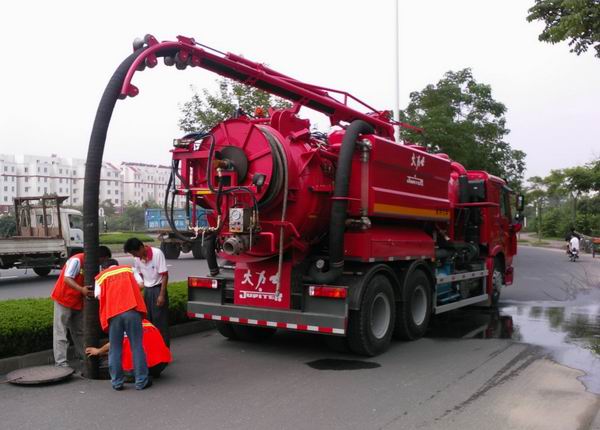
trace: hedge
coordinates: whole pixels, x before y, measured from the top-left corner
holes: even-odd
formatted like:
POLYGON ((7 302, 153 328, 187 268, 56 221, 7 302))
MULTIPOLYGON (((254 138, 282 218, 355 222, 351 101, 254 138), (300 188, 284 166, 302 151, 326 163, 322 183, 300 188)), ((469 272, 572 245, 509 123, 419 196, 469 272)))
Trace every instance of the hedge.
MULTIPOLYGON (((26 354, 52 348, 53 304, 51 298, 40 298, 36 299, 20 299, 0 301, 0 358, 26 354)), ((170 283, 168 288, 169 296, 169 323, 172 325, 188 321, 186 313, 187 299, 187 281, 170 283)))
POLYGON ((123 244, 130 238, 135 237, 144 242, 154 242, 154 238, 146 234, 133 232, 127 233, 123 233, 118 232, 114 233, 104 233, 100 234, 100 244, 104 245, 111 244, 123 244))

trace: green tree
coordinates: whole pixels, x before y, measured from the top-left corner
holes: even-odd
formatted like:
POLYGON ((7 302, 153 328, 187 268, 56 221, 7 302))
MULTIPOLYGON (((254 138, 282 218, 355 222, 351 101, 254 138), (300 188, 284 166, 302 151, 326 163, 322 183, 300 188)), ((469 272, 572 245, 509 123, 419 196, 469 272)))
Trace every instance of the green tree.
POLYGON ((401 134, 403 139, 424 145, 430 150, 436 152, 443 152, 469 169, 481 169, 507 179, 514 188, 520 189, 525 167, 525 153, 514 149, 504 140, 509 131, 506 127, 506 106, 492 98, 492 91, 489 85, 476 82, 469 68, 456 72, 450 71, 435 85, 429 85, 419 92, 413 92, 410 96, 411 100, 406 110, 401 111, 401 120, 422 128, 424 132, 420 134, 403 128, 401 134))
POLYGON ((5 237, 12 236, 16 234, 16 218, 12 215, 0 215, 0 237, 5 237))
POLYGON ((540 240, 543 228, 543 216, 544 208, 547 198, 547 185, 543 178, 539 176, 535 176, 528 179, 529 185, 526 189, 526 201, 530 202, 534 205, 535 222, 536 232, 540 240))
POLYGON ((279 109, 291 107, 291 103, 262 91, 226 78, 219 78, 217 81, 219 88, 216 92, 212 93, 205 89, 200 94, 192 85, 193 97, 180 107, 182 115, 179 121, 179 127, 186 132, 210 129, 220 122, 233 116, 239 108, 247 114, 254 114, 255 110, 260 107, 266 114, 270 107, 279 109))
POLYGON ((539 20, 545 22, 545 28, 539 36, 539 40, 553 44, 568 40, 571 51, 578 55, 587 51, 589 47, 593 47, 596 52, 595 56, 600 58, 600 0, 535 0, 535 5, 529 9, 528 22, 539 20))

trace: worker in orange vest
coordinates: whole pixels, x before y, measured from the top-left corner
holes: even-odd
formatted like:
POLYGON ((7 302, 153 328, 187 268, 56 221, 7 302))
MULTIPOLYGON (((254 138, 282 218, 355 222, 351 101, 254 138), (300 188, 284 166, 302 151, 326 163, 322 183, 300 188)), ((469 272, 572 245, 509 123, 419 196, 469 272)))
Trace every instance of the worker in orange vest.
MULTIPOLYGON (((149 321, 145 319, 142 322, 143 331, 142 342, 150 375, 154 377, 158 377, 162 371, 172 360, 170 350, 166 345, 159 330, 149 321)), ((126 336, 123 341, 122 358, 122 367, 125 372, 130 372, 134 369, 129 339, 126 336)), ((90 356, 106 355, 109 351, 110 343, 107 343, 100 348, 89 347, 84 351, 90 356)))
MULTIPOLYGON (((53 349, 55 364, 62 367, 68 366, 67 359, 67 352, 69 344, 66 332, 70 332, 77 353, 82 360, 83 356, 83 317, 82 313, 83 299, 92 293, 84 285, 84 253, 78 253, 69 258, 61 270, 59 277, 51 294, 54 303, 53 338, 53 349)), ((111 250, 105 246, 100 246, 98 252, 100 264, 111 257, 111 250)))
POLYGON ((148 373, 148 368, 142 342, 142 319, 146 316, 147 310, 131 266, 119 266, 117 261, 110 259, 102 265, 106 268, 96 276, 94 294, 99 300, 100 322, 103 330, 109 334, 109 342, 112 346, 109 351, 109 371, 113 389, 119 391, 123 389, 124 377, 122 362, 122 352, 124 333, 128 337, 133 357, 133 364, 135 379, 135 386, 138 391, 152 386, 152 380, 148 373))

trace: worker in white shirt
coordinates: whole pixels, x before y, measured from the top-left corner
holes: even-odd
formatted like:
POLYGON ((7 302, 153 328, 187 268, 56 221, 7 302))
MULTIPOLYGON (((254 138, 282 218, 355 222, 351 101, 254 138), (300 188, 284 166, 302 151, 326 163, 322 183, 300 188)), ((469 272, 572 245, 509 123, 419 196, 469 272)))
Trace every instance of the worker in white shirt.
POLYGON ((144 245, 138 238, 129 238, 124 245, 124 251, 135 257, 133 268, 137 278, 141 280, 141 284, 144 288, 144 299, 147 309, 147 319, 155 326, 159 329, 167 346, 170 345, 168 318, 169 301, 167 289, 168 279, 168 273, 165 256, 161 250, 157 248, 144 245))

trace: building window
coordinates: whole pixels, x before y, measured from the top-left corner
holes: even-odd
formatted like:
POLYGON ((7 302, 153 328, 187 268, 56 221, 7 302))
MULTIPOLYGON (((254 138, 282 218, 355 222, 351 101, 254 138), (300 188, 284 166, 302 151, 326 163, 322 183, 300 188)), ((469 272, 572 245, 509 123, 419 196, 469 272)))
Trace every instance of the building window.
POLYGON ((73 193, 77 193, 78 189, 74 188, 76 189, 73 189, 73 193))
POLYGON ((62 193, 63 191, 63 189, 61 188, 59 188, 59 192, 62 193))
POLYGON ((48 190, 47 192, 47 187, 44 187, 44 194, 47 194, 48 190))
POLYGON ((118 195, 119 194, 119 190, 115 190, 115 194, 118 195))
POLYGON ((24 190, 25 192, 29 192, 29 187, 25 187, 24 190))
POLYGON ((47 167, 44 167, 44 173, 47 173, 47 167))
POLYGON ((25 182, 29 182, 29 177, 25 177, 24 180, 25 178, 25 182))
POLYGON ((8 191, 8 186, 4 186, 4 191, 8 191))
POLYGON ((15 167, 13 167, 15 166, 11 167, 11 172, 15 172, 15 167))
POLYGON ((44 177, 44 182, 47 183, 48 182, 48 178, 46 177, 44 177))
POLYGON ((76 203, 78 202, 78 198, 73 198, 73 202, 76 203))
POLYGON ((25 167, 24 170, 25 173, 29 172, 28 171, 28 167, 25 167))
POLYGON ((38 193, 40 192, 40 188, 38 185, 37 189, 38 193))
POLYGON ((63 173, 61 168, 60 170, 59 168, 59 174, 62 174, 63 173))
POLYGON ((4 201, 7 202, 8 201, 8 197, 6 196, 4 196, 4 201))
POLYGON ((111 190, 109 190, 111 189, 107 190, 107 194, 110 195, 111 194, 111 190))
POLYGON ((15 187, 13 185, 12 187, 12 191, 14 192, 15 191, 15 187))
POLYGON ((119 203, 119 199, 115 199, 115 203, 118 204, 119 203))

